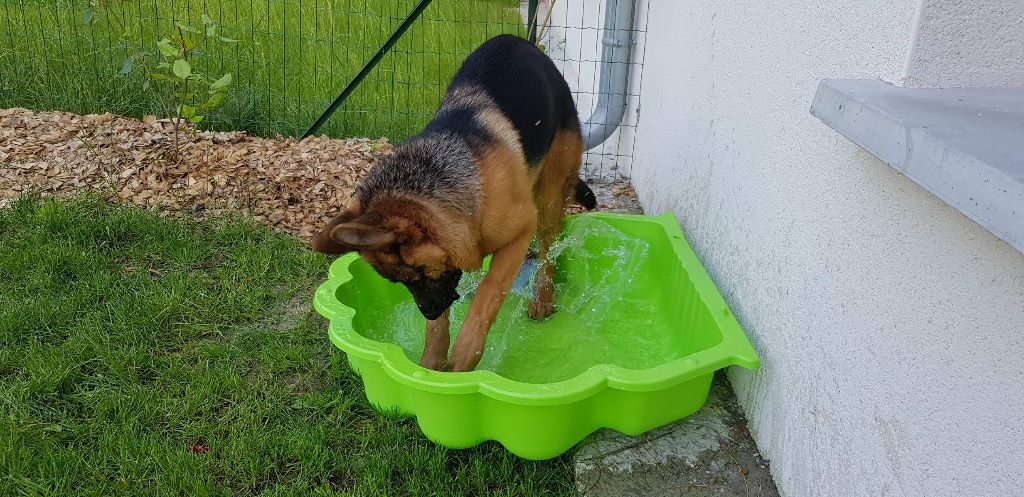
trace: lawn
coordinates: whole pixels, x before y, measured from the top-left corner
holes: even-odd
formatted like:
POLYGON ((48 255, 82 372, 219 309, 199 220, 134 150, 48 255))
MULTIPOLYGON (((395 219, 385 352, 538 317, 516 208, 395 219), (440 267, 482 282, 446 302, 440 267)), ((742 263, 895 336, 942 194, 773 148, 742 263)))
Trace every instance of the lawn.
POLYGON ((537 463, 520 460, 493 443, 462 452, 442 449, 425 440, 412 421, 379 414, 365 402, 359 381, 326 337, 325 323, 309 309, 310 291, 325 274, 329 260, 306 249, 301 242, 236 218, 200 222, 169 220, 134 207, 112 206, 92 198, 61 200, 25 198, 0 211, 0 413, 0 495, 302 495, 568 495, 574 493, 569 458, 537 463))
MULTIPOLYGON (((65 110, 79 113, 110 112, 137 117, 161 112, 152 92, 143 89, 144 77, 137 71, 127 76, 119 75, 125 61, 143 51, 155 53, 157 39, 173 36, 175 20, 199 27, 205 14, 223 26, 223 33, 239 43, 212 45, 200 52, 196 68, 213 75, 231 72, 236 82, 222 109, 209 117, 209 128, 246 130, 263 135, 300 135, 336 95, 414 6, 414 0, 0 0, 0 108, 19 106, 42 110, 65 110)), ((367 136, 402 140, 420 128, 433 112, 450 77, 469 51, 491 36, 505 32, 522 33, 517 0, 439 0, 432 3, 417 22, 321 132, 335 136, 367 136)))

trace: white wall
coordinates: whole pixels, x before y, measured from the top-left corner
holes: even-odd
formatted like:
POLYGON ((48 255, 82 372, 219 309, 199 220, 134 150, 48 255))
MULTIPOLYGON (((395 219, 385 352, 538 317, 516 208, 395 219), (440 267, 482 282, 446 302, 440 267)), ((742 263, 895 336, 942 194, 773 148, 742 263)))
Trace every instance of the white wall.
POLYGON ((807 110, 821 78, 881 78, 895 83, 904 79, 917 2, 913 0, 854 0, 846 3, 815 0, 757 0, 744 2, 651 0, 633 182, 648 213, 675 211, 690 241, 759 351, 764 366, 758 371, 730 370, 730 376, 750 420, 750 427, 784 496, 1010 496, 1024 491, 1024 256, 811 116, 807 110))
POLYGON ((918 12, 905 69, 904 85, 912 87, 981 87, 1024 86, 1024 0, 919 0, 918 12))

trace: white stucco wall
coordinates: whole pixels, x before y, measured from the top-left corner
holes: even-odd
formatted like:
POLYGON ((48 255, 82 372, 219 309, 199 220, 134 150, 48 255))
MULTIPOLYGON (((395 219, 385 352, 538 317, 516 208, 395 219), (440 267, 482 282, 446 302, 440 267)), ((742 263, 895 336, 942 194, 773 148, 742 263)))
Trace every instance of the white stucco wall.
POLYGON ((919 0, 918 11, 907 59, 903 84, 912 87, 983 87, 1024 86, 1024 0, 919 0))
POLYGON ((749 2, 651 0, 633 180, 647 212, 675 211, 690 241, 759 351, 764 366, 759 371, 729 370, 731 379, 783 496, 1010 496, 1024 493, 1024 256, 811 116, 807 110, 821 78, 880 78, 892 82, 904 80, 917 0, 859 0, 844 2, 758 0, 749 2))

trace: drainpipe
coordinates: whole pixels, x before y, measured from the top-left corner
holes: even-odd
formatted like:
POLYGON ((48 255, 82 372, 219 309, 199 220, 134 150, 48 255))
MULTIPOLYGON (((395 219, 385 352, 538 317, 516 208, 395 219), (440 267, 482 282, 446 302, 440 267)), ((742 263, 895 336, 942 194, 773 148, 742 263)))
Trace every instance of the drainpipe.
POLYGON ((624 117, 627 105, 627 94, 630 72, 630 64, 632 48, 632 33, 634 18, 634 0, 606 0, 605 17, 602 35, 602 55, 600 68, 598 101, 593 113, 582 125, 582 133, 584 137, 584 150, 590 150, 600 145, 615 132, 624 117))

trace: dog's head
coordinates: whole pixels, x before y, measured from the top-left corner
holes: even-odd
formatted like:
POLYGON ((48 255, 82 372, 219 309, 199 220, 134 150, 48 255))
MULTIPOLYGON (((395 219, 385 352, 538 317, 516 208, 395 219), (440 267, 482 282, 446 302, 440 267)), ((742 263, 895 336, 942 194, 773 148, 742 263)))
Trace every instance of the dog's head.
POLYGON ((343 213, 330 221, 311 241, 312 249, 327 254, 341 254, 356 251, 382 276, 391 281, 403 283, 412 295, 421 313, 430 320, 439 318, 459 296, 456 289, 462 274, 460 269, 452 266, 450 257, 438 243, 437 236, 430 228, 430 216, 411 202, 391 202, 375 203, 373 209, 363 212, 358 203, 354 201, 343 213))

